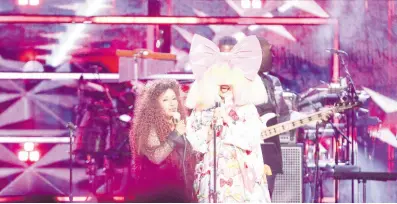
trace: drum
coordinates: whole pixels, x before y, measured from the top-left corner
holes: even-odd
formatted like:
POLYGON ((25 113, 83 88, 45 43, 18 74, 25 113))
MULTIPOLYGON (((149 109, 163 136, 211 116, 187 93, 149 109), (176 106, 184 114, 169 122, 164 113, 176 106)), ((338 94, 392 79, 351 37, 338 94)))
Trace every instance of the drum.
POLYGON ((109 148, 106 149, 106 157, 110 159, 115 166, 120 167, 128 165, 130 161, 131 157, 130 143, 129 139, 130 127, 130 123, 126 123, 119 120, 118 121, 114 121, 113 126, 113 134, 111 134, 111 138, 109 142, 109 148))
POLYGON ((75 140, 73 146, 73 152, 77 155, 78 159, 86 159, 86 155, 90 155, 93 156, 97 155, 102 154, 105 152, 106 145, 106 141, 107 131, 105 126, 105 128, 97 125, 92 125, 94 126, 86 127, 79 127, 76 131, 75 136, 75 140))

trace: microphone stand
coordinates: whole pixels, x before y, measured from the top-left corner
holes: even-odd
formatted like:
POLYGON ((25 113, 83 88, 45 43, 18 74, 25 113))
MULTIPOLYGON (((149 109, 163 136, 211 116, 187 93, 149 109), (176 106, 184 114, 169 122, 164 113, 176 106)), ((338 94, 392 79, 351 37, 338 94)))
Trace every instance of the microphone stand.
MULTIPOLYGON (((340 145, 339 138, 340 134, 350 145, 351 142, 347 136, 338 128, 331 122, 329 122, 329 123, 334 130, 335 132, 336 149, 335 152, 335 166, 337 166, 339 162, 339 152, 338 150, 340 145)), ((338 201, 337 197, 339 189, 339 181, 335 181, 334 191, 335 193, 335 202, 337 203, 338 201)))
MULTIPOLYGON (((69 202, 73 202, 73 174, 72 176, 73 170, 73 148, 72 148, 74 140, 74 131, 76 130, 76 126, 72 122, 68 122, 65 127, 69 129, 69 202)), ((74 110, 76 114, 75 123, 77 125, 80 121, 80 115, 82 100, 82 96, 84 93, 83 88, 82 90, 81 86, 84 81, 83 75, 82 74, 78 81, 77 87, 77 91, 78 103, 74 110)))
MULTIPOLYGON (((214 125, 213 132, 213 140, 214 158, 213 156, 214 164, 214 170, 213 174, 214 182, 213 180, 214 186, 212 194, 213 198, 213 203, 217 203, 217 178, 216 174, 217 170, 217 153, 216 149, 217 128, 217 122, 216 120, 214 125)), ((221 106, 220 102, 216 102, 215 107, 216 108, 220 107, 221 106)))
POLYGON ((69 202, 73 202, 73 175, 72 177, 73 169, 73 162, 72 147, 74 135, 74 130, 75 132, 76 127, 73 123, 69 122, 66 126, 69 130, 69 167, 69 202))
MULTIPOLYGON (((358 96, 357 94, 355 85, 348 69, 348 66, 345 60, 345 56, 349 56, 344 52, 336 52, 340 58, 341 64, 345 73, 347 81, 347 102, 354 103, 358 102, 358 96)), ((347 136, 351 135, 351 141, 347 140, 350 144, 351 145, 350 154, 350 161, 351 165, 355 165, 355 149, 354 145, 355 135, 355 112, 352 108, 352 110, 347 110, 346 119, 347 132, 347 136)), ((354 180, 352 180, 351 202, 354 203, 354 180)), ((337 193, 339 192, 335 192, 335 202, 337 202, 337 193)), ((349 151, 349 145, 347 145, 347 154, 349 151)))
MULTIPOLYGON (((348 110, 347 119, 348 123, 347 125, 348 131, 348 135, 351 134, 351 145, 350 160, 351 165, 355 165, 355 149, 354 145, 355 135, 355 112, 353 108, 352 110, 348 110)), ((358 96, 356 90, 356 88, 348 69, 347 64, 345 61, 344 57, 340 55, 341 61, 342 66, 346 75, 348 86, 347 85, 348 98, 348 102, 354 103, 358 101, 358 96)), ((354 203, 354 180, 352 180, 351 202, 354 203)))

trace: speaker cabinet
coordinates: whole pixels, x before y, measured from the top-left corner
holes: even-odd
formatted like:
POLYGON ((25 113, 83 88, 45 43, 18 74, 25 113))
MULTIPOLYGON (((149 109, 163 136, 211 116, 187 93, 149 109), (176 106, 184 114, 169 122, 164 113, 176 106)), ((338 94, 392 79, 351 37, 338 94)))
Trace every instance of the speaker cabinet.
POLYGON ((299 144, 292 145, 281 145, 282 152, 283 166, 283 174, 278 174, 276 178, 274 191, 272 198, 272 202, 277 203, 303 203, 303 145, 299 144))

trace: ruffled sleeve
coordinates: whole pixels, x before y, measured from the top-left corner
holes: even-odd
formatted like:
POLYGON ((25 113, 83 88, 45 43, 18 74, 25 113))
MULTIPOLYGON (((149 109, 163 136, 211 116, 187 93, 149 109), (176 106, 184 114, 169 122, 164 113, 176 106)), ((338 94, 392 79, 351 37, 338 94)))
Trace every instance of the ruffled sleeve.
POLYGON ((196 111, 194 110, 191 114, 187 119, 187 126, 186 128, 187 136, 186 136, 193 149, 194 150, 198 152, 204 153, 208 152, 208 143, 207 139, 211 133, 211 124, 213 116, 212 110, 196 111))

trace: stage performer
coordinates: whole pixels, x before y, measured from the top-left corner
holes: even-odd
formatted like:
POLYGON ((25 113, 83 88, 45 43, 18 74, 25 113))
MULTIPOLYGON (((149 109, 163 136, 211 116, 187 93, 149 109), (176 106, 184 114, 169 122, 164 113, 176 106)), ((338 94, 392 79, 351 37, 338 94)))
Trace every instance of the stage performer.
POLYGON ((263 125, 257 112, 255 105, 268 101, 266 91, 260 78, 257 74, 261 63, 262 52, 258 39, 254 36, 249 36, 233 47, 231 51, 226 53, 220 52, 216 44, 201 36, 195 35, 192 42, 189 57, 195 80, 190 89, 186 101, 186 106, 193 110, 187 121, 187 139, 197 153, 197 163, 195 171, 194 189, 199 202, 252 202, 269 203, 270 200, 261 150, 261 132, 263 125), (214 135, 216 135, 216 149, 214 147, 214 135), (214 161, 214 150, 216 150, 216 160, 214 161), (213 183, 216 175, 216 187, 213 183), (216 164, 216 172, 213 171, 216 164))
POLYGON ((133 125, 130 134, 130 143, 132 148, 134 164, 134 172, 136 175, 136 202, 195 202, 192 196, 194 164, 191 161, 191 148, 185 137, 186 127, 185 123, 186 117, 185 110, 180 98, 180 91, 178 82, 174 80, 168 80, 163 79, 148 82, 138 99, 134 112, 133 125))

